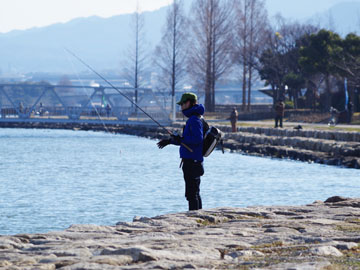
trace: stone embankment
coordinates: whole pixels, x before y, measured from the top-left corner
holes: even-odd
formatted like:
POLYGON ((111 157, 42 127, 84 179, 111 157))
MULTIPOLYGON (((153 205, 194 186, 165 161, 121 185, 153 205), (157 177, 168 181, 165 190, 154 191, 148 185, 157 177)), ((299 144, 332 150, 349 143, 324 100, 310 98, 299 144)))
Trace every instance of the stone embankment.
MULTIPOLYGON (((312 129, 304 129, 300 130, 290 129, 281 129, 254 127, 239 127, 237 133, 230 133, 230 126, 216 126, 224 132, 224 147, 230 151, 259 156, 268 156, 278 158, 287 158, 307 162, 312 162, 329 165, 334 165, 360 169, 360 132, 327 131, 312 129)), ((168 134, 163 129, 149 125, 122 125, 112 124, 112 125, 76 123, 72 124, 66 123, 0 123, 0 127, 23 128, 36 128, 65 129, 84 130, 103 131, 133 135, 157 139, 165 138, 168 134)), ((180 122, 167 129, 181 133, 182 125, 180 122)))
MULTIPOLYGON (((325 164, 342 166, 360 169, 360 132, 327 131, 306 129, 305 130, 285 129, 264 128, 256 127, 243 127, 238 129, 238 133, 225 133, 225 147, 232 150, 254 155, 270 156, 280 158, 287 158, 295 160, 325 164)), ((229 131, 229 127, 221 127, 222 130, 229 131)))
POLYGON ((0 236, 0 269, 26 270, 57 269, 67 270, 164 269, 252 269, 333 270, 360 269, 360 199, 333 197, 324 202, 318 201, 305 206, 262 206, 243 208, 219 208, 164 215, 151 218, 143 217, 135 217, 133 222, 119 222, 116 226, 73 225, 64 231, 51 232, 43 234, 20 234, 12 236, 0 236))
POLYGON ((294 160, 319 163, 321 164, 342 166, 350 168, 360 169, 360 132, 328 131, 309 129, 295 130, 297 129, 283 129, 252 127, 239 127, 234 134, 229 126, 216 126, 224 132, 224 148, 229 149, 234 152, 244 153, 249 155, 264 156, 269 156, 277 158, 288 158, 294 160))

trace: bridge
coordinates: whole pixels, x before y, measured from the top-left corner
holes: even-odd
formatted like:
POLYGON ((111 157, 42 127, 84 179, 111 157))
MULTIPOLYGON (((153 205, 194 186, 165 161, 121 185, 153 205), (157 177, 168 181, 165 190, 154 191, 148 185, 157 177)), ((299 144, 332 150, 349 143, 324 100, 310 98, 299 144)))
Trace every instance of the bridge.
MULTIPOLYGON (((144 123, 152 121, 146 115, 139 110, 117 91, 111 87, 97 86, 52 85, 48 83, 22 83, 20 84, 0 84, 0 121, 5 122, 135 122, 139 121, 144 123)), ((158 121, 164 123, 170 122, 169 114, 158 96, 149 88, 138 88, 138 101, 137 105, 158 121)), ((135 89, 128 87, 116 87, 120 92, 131 100, 134 100, 135 89)))

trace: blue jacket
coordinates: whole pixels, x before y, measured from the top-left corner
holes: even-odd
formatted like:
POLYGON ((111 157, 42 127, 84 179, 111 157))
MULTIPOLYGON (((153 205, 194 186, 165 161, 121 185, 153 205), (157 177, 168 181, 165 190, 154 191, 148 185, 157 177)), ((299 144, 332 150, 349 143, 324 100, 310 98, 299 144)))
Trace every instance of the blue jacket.
POLYGON ((205 110, 204 106, 200 104, 200 105, 197 104, 192 107, 186 110, 182 111, 185 116, 189 118, 186 123, 186 125, 183 132, 183 136, 181 140, 181 143, 185 144, 193 150, 193 152, 191 152, 182 145, 180 143, 180 158, 193 159, 191 160, 203 161, 203 154, 202 156, 203 148, 203 124, 200 118, 200 116, 204 114, 205 110))

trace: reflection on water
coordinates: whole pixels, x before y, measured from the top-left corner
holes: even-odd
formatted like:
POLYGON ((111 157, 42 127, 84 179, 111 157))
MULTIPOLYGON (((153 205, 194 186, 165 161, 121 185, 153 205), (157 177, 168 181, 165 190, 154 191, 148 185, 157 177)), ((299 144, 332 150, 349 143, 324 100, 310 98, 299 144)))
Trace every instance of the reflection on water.
MULTIPOLYGON (((177 146, 169 146, 162 150, 157 149, 155 141, 131 136, 79 131, 48 130, 0 129, 0 234, 31 233, 65 229, 72 224, 92 224, 113 225, 119 221, 131 221, 134 216, 151 216, 187 210, 187 203, 184 197, 184 186, 177 146)), ((334 195, 353 197, 359 197, 360 184, 358 170, 283 160, 253 157, 227 153, 223 155, 219 150, 205 160, 205 174, 202 178, 201 191, 204 208, 227 206, 240 207, 252 205, 297 205, 310 203, 316 200, 322 200, 334 195)))

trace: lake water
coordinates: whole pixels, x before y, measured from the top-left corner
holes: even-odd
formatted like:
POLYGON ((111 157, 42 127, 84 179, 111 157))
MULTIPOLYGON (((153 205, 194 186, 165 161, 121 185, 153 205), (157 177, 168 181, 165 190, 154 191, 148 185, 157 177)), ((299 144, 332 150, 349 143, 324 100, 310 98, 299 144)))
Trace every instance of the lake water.
MULTIPOLYGON (((88 224, 113 225, 120 221, 131 221, 134 216, 153 216, 187 210, 187 202, 184 197, 184 185, 177 146, 169 146, 162 150, 157 149, 156 141, 132 136, 90 132, 61 130, 0 129, 0 234, 33 233, 62 230, 73 224, 88 224)), ((316 200, 323 200, 334 195, 360 197, 359 170, 343 168, 276 159, 253 157, 216 151, 205 160, 205 174, 202 178, 201 191, 204 209, 224 206, 241 207, 253 205, 298 205, 310 203, 316 200)))

